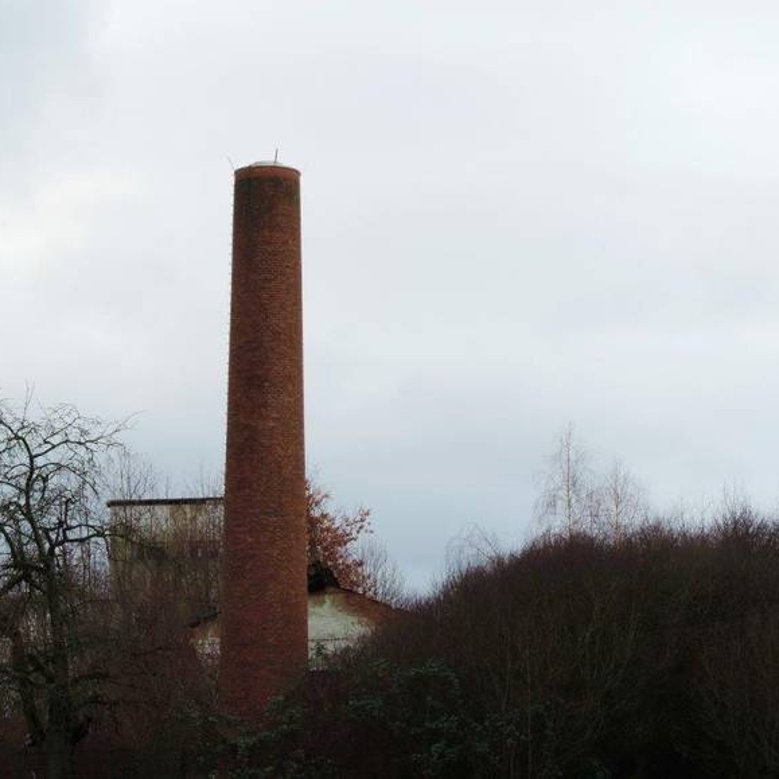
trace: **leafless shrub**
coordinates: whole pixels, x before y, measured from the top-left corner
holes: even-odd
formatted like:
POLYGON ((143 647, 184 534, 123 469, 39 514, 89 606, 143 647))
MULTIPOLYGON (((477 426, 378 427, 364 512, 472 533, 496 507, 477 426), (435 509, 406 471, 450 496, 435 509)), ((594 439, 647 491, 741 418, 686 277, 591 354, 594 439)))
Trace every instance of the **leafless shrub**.
POLYGON ((390 557, 385 544, 379 541, 373 535, 359 541, 355 554, 362 564, 362 574, 364 578, 364 592, 379 601, 392 606, 402 606, 407 600, 404 578, 398 566, 390 557))
POLYGON ((396 775, 485 776, 775 776, 779 754, 779 610, 779 527, 742 504, 722 513, 712 527, 679 528, 659 521, 614 534, 548 533, 515 554, 491 554, 484 565, 471 564, 451 573, 435 596, 417 604, 340 665, 331 688, 316 705, 327 717, 327 724, 303 706, 306 727, 297 740, 343 775, 369 775, 381 765, 391 766, 396 775), (306 736, 327 729, 327 740, 306 736), (369 755, 354 745, 372 743, 369 755))

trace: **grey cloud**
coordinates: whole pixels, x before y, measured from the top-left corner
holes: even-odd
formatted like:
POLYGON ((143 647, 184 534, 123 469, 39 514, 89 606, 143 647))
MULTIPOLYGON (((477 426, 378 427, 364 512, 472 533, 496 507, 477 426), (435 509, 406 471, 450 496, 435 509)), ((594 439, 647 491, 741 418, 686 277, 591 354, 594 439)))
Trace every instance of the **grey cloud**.
POLYGON ((111 417, 143 410, 130 441, 180 484, 221 468, 223 452, 231 191, 229 156, 237 165, 274 154, 303 169, 305 317, 309 459, 342 502, 374 505, 378 530, 419 584, 441 563, 448 538, 476 521, 514 540, 528 532, 535 474, 568 419, 605 459, 621 455, 664 505, 680 494, 716 493, 724 480, 736 477, 763 502, 773 501, 778 487, 772 465, 777 330, 776 210, 779 58, 774 49, 779 12, 769 3, 660 2, 640 7, 602 3, 355 3, 228 3, 216 8, 136 0, 130 2, 5 5, 0 64, 19 78, 3 85, 2 229, 19 257, 1 249, 3 307, 10 322, 27 322, 25 339, 4 346, 2 392, 16 395, 30 378, 46 400, 68 399, 111 417))

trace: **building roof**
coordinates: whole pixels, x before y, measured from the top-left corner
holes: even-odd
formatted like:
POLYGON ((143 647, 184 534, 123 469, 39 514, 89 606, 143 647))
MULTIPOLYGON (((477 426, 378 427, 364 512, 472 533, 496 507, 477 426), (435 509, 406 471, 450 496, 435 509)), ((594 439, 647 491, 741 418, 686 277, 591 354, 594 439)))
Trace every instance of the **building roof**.
POLYGON ((170 505, 204 504, 217 502, 219 503, 223 502, 223 496, 209 496, 205 497, 166 498, 152 499, 133 499, 131 500, 119 499, 110 500, 106 502, 107 507, 159 506, 170 505))

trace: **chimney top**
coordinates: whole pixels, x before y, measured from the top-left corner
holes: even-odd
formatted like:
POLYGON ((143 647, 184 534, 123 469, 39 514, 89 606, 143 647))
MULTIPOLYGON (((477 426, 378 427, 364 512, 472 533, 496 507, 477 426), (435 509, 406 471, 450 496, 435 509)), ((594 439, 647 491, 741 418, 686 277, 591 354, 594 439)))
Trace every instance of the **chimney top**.
POLYGON ((275 160, 262 160, 260 161, 256 161, 252 163, 246 167, 266 167, 268 166, 273 167, 288 168, 291 166, 288 166, 275 160))
POLYGON ((268 175, 276 175, 300 177, 300 171, 293 167, 285 165, 275 161, 258 161, 235 170, 235 175, 237 179, 262 177, 268 175))

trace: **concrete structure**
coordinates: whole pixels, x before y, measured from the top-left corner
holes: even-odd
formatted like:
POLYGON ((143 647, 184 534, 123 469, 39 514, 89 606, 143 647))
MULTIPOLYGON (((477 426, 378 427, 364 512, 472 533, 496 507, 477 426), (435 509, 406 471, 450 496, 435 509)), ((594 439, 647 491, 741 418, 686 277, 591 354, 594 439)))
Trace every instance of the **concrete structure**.
POLYGON ((235 171, 230 337, 221 611, 220 700, 224 712, 249 720, 260 719, 269 699, 289 686, 307 668, 307 615, 305 495, 299 171, 274 163, 258 163, 235 171))
MULTIPOLYGON (((223 500, 219 497, 162 499, 116 500, 109 502, 111 526, 122 531, 120 538, 112 546, 112 567, 114 578, 133 590, 135 596, 155 598, 160 591, 180 599, 180 608, 169 609, 169 613, 181 626, 188 625, 192 642, 200 658, 207 666, 215 667, 220 658, 222 628, 219 607, 218 581, 215 575, 219 565, 223 520, 223 500)), ((396 613, 392 607, 360 594, 340 587, 330 571, 325 566, 309 565, 307 571, 308 668, 317 669, 327 655, 354 644, 396 613)))
POLYGON ((223 499, 216 497, 125 500, 109 501, 111 527, 119 532, 111 538, 110 553, 112 586, 116 595, 126 601, 153 601, 166 609, 165 616, 179 624, 187 624, 196 616, 211 613, 218 608, 223 519, 223 499))
POLYGON ((328 586, 322 589, 310 589, 308 597, 309 667, 315 669, 321 666, 322 662, 327 656, 353 645, 369 635, 380 625, 392 618, 397 611, 388 605, 354 592, 335 586, 328 586))
MULTIPOLYGON (((307 602, 308 648, 308 669, 321 671, 328 656, 354 645, 396 614, 396 610, 387 605, 360 594, 330 584, 324 589, 309 591, 307 602)), ((191 642, 201 662, 208 667, 219 663, 221 648, 221 621, 219 612, 213 612, 191 622, 189 626, 191 642)))

